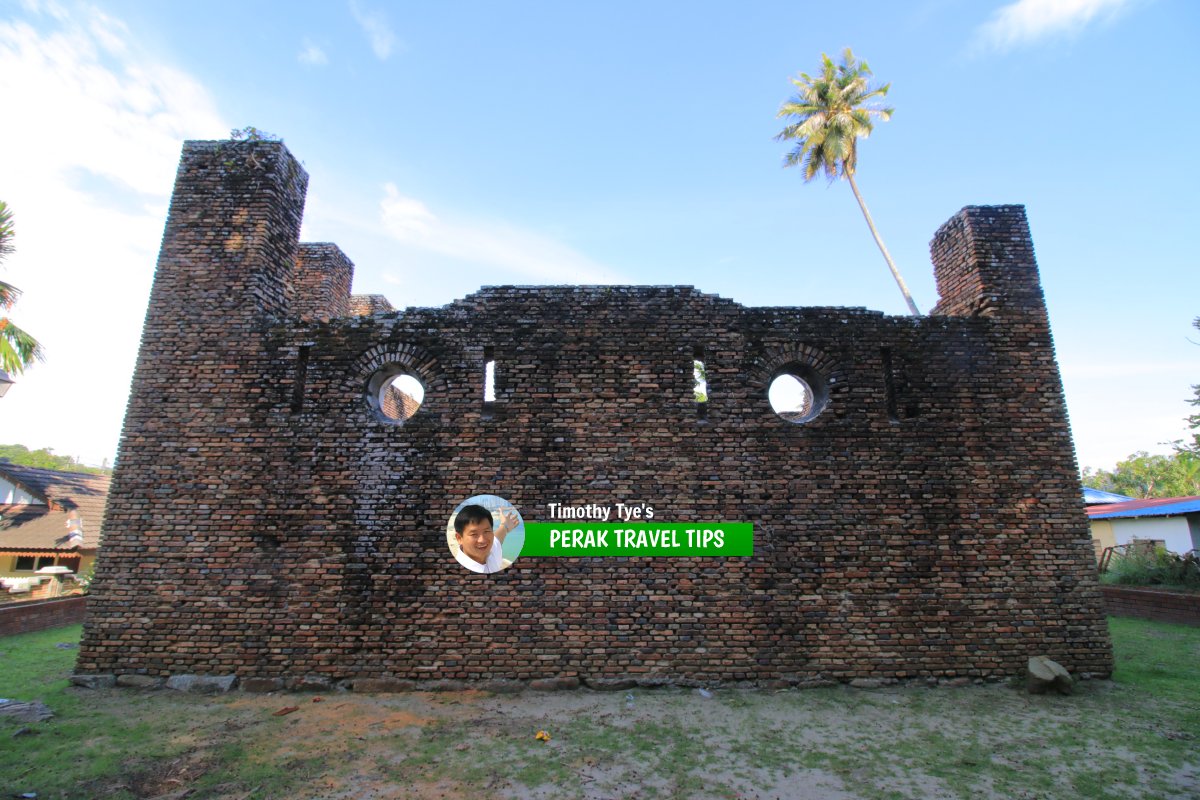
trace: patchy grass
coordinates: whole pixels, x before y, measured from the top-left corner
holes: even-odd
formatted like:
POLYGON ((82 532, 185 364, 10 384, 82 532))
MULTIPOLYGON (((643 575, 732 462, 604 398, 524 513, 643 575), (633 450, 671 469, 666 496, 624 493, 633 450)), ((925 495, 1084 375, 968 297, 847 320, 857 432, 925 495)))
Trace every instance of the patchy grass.
POLYGON ((73 625, 18 636, 0 637, 0 662, 3 666, 3 689, 0 693, 7 697, 17 697, 28 700, 28 694, 63 689, 68 685, 68 676, 72 673, 82 626, 73 625))
POLYGON ((460 798, 659 798, 899 800, 909 798, 1193 798, 1200 794, 1200 629, 1115 618, 1111 622, 1117 666, 1113 681, 1083 683, 1073 697, 1031 696, 1010 685, 854 690, 841 687, 776 693, 717 690, 710 699, 681 689, 606 693, 588 691, 494 696, 476 692, 372 696, 242 695, 203 697, 164 691, 82 690, 67 685, 75 652, 56 645, 78 641, 79 626, 0 639, 0 696, 48 703, 58 715, 48 722, 23 724, 0 718, 0 795, 30 791, 46 798, 460 798), (300 706, 292 715, 272 716, 282 706, 300 706), (538 729, 552 734, 546 744, 533 738, 538 729))
POLYGON ((155 757, 170 756, 170 749, 154 747, 151 725, 140 714, 148 698, 131 693, 126 699, 126 713, 97 720, 89 713, 86 700, 70 688, 68 678, 73 669, 81 627, 77 625, 0 639, 0 695, 11 699, 44 702, 54 710, 56 718, 43 723, 27 724, 0 717, 0 740, 11 739, 0 752, 0 775, 16 789, 30 779, 40 786, 46 783, 45 776, 53 776, 48 782, 51 787, 63 790, 73 788, 77 782, 122 772, 122 755, 146 752, 155 757), (64 763, 72 764, 70 779, 58 777, 64 763))
POLYGON ((1130 618, 1113 617, 1108 621, 1115 648, 1115 661, 1114 682, 1135 688, 1153 695, 1182 700, 1196 700, 1200 695, 1200 628, 1162 623, 1152 623, 1130 618))

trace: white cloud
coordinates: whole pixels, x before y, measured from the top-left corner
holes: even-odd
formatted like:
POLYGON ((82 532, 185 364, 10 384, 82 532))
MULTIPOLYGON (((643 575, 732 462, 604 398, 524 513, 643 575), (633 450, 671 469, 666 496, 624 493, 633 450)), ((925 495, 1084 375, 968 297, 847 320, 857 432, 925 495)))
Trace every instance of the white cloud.
POLYGON ((43 13, 48 14, 57 19, 63 20, 69 16, 65 9, 59 4, 51 0, 44 2, 41 0, 22 0, 22 6, 27 12, 34 13, 43 13))
POLYGON ((985 49, 1004 51, 1053 36, 1076 34, 1095 20, 1109 21, 1133 4, 1134 0, 1018 0, 995 11, 989 21, 976 30, 976 44, 985 49))
POLYGON ((0 152, 11 154, 0 162, 0 191, 16 217, 15 254, 4 263, 4 278, 25 291, 11 316, 44 343, 49 359, 22 374, 0 405, 0 441, 52 447, 61 454, 81 456, 91 464, 114 455, 140 336, 140 330, 182 139, 222 137, 231 127, 221 119, 207 90, 188 75, 143 55, 127 25, 91 7, 27 2, 28 19, 0 21, 0 92, 9 124, 0 125, 0 152))
POLYGON ((320 47, 305 37, 302 44, 302 48, 297 57, 300 62, 306 64, 316 66, 321 66, 328 63, 328 56, 320 47))
POLYGON ((384 13, 376 9, 370 10, 362 8, 356 0, 351 0, 350 7, 353 17, 367 36, 375 56, 381 60, 386 60, 391 54, 396 44, 397 39, 390 26, 384 13))
POLYGON ((386 231, 396 240, 407 245, 476 264, 495 268, 512 276, 498 275, 497 282, 528 279, 543 283, 602 284, 629 282, 616 272, 595 262, 567 246, 542 235, 499 223, 475 221, 447 221, 436 215, 420 200, 400 194, 396 186, 389 183, 384 186, 384 196, 380 202, 381 220, 386 231))

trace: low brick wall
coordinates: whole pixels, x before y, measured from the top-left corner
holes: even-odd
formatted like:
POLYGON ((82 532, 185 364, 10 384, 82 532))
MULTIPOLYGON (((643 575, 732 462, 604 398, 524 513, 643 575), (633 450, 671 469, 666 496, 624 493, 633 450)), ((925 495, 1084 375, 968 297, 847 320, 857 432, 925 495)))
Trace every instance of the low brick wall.
POLYGON ((59 626, 81 623, 84 618, 86 598, 81 596, 42 601, 20 602, 0 607, 0 636, 31 632, 59 626))
POLYGON ((1141 588, 1119 586, 1101 586, 1107 612, 1116 616, 1129 616, 1138 618, 1200 626, 1200 594, 1190 594, 1141 588))

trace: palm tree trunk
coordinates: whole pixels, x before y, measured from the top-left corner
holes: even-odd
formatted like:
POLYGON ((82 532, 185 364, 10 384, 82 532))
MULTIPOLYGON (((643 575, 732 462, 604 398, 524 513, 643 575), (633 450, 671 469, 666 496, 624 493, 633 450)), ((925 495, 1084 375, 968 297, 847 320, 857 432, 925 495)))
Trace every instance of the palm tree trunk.
POLYGON ((847 170, 845 173, 853 192, 876 243, 881 251, 896 282, 906 301, 912 315, 920 318, 921 315, 904 280, 893 261, 873 222, 871 215, 858 189, 852 172, 847 170))

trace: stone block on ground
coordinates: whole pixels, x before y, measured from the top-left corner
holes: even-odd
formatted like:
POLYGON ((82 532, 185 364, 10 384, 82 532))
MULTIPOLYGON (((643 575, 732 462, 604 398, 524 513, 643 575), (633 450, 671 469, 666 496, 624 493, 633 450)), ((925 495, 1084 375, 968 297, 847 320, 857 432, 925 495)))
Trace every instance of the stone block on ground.
POLYGON ((27 702, 12 700, 0 699, 0 716, 13 719, 22 722, 38 722, 47 720, 54 717, 54 712, 47 706, 39 701, 27 702))
POLYGON ((82 688, 95 689, 112 688, 116 686, 116 676, 111 674, 78 674, 71 675, 69 679, 71 684, 82 688))
POLYGON ((156 676, 137 674, 124 674, 116 676, 116 685, 125 688, 152 689, 160 688, 163 684, 163 679, 156 676))
POLYGON ((165 685, 169 689, 197 694, 217 694, 231 691, 237 683, 237 677, 233 675, 219 676, 197 675, 174 675, 168 678, 165 685))
POLYGON ((1045 693, 1052 690, 1062 694, 1071 694, 1074 682, 1069 673, 1064 667, 1046 656, 1035 656, 1029 658, 1027 665, 1027 676, 1026 687, 1029 692, 1035 694, 1045 693))

